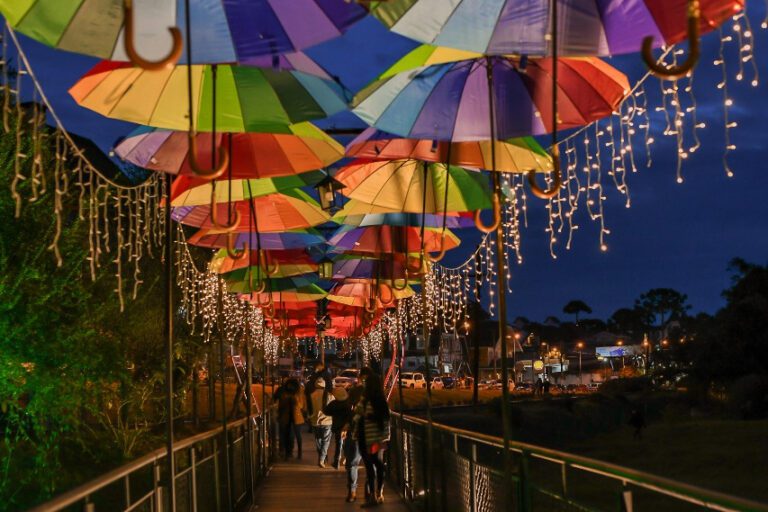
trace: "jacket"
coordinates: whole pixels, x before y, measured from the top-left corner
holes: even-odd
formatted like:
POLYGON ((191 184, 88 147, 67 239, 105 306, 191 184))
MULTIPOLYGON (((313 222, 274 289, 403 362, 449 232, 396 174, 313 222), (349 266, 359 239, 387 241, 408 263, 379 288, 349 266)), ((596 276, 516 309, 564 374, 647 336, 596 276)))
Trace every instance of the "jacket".
POLYGON ((323 388, 317 388, 310 396, 311 407, 312 412, 309 419, 312 426, 332 426, 332 417, 327 415, 323 412, 323 408, 328 404, 334 400, 334 397, 323 388))
POLYGON ((332 432, 340 432, 348 429, 353 416, 352 406, 348 399, 346 400, 333 400, 326 405, 323 409, 323 413, 332 417, 332 432))
POLYGON ((372 404, 366 401, 364 401, 356 407, 356 418, 358 422, 359 434, 363 435, 366 451, 370 448, 372 444, 384 442, 390 440, 390 432, 389 413, 388 409, 381 421, 377 418, 372 404))

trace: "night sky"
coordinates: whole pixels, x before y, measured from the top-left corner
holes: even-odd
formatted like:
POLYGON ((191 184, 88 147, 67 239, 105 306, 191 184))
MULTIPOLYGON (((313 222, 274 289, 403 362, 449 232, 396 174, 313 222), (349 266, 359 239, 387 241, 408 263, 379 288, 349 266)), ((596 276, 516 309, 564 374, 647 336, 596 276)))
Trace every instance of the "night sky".
MULTIPOLYGON (((768 201, 766 197, 768 151, 765 124, 768 107, 768 30, 759 29, 766 5, 750 1, 749 17, 756 37, 755 56, 762 79, 758 88, 749 87, 752 76, 749 66, 741 83, 734 80, 738 59, 735 43, 731 43, 727 56, 730 94, 735 101, 729 115, 739 126, 730 132, 737 149, 728 159, 735 176, 727 179, 721 160, 723 149, 722 92, 715 88, 722 70, 714 66, 719 40, 716 32, 705 37, 702 60, 696 71, 694 91, 698 105, 697 115, 708 126, 699 132, 703 146, 683 164, 684 184, 675 183, 676 149, 673 140, 660 134, 664 124, 656 117, 652 168, 647 169, 642 158, 638 163, 639 172, 628 178, 633 207, 625 209, 623 197, 614 189, 606 189, 605 218, 611 233, 607 238, 608 252, 600 252, 598 225, 581 216, 571 251, 559 243, 557 260, 550 258, 543 203, 529 196, 529 227, 523 231, 523 264, 513 267, 512 294, 508 300, 510 317, 521 315, 539 321, 552 314, 563 319, 562 306, 571 299, 582 299, 594 309, 593 316, 606 318, 619 307, 631 306, 637 295, 653 287, 672 287, 688 295, 693 312, 715 312, 723 303, 720 293, 730 283, 726 268, 728 261, 737 256, 756 263, 768 264, 768 201)), ((94 59, 58 52, 22 37, 23 45, 57 113, 70 131, 89 137, 106 150, 132 129, 132 125, 104 118, 76 106, 65 91, 95 63, 94 59)), ((367 18, 339 40, 331 41, 307 52, 351 89, 358 90, 416 43, 387 32, 377 21, 367 18)), ((643 75, 645 69, 637 54, 611 59, 611 63, 629 75, 631 84, 643 75)), ((463 260, 479 240, 475 232, 462 234, 463 246, 445 258, 448 265, 463 260)), ((362 125, 353 115, 344 114, 328 121, 321 126, 354 127, 362 125)), ((645 83, 654 105, 658 103, 659 82, 652 78, 645 83)), ((642 139, 634 140, 637 153, 643 153, 642 139)))

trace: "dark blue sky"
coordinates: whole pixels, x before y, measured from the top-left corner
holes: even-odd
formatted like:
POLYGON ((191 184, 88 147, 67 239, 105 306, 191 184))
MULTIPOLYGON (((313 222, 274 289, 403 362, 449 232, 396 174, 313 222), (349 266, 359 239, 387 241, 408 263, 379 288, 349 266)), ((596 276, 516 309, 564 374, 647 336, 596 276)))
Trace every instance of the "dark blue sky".
MULTIPOLYGON (((762 80, 758 88, 748 86, 752 76, 749 67, 742 83, 734 80, 738 56, 732 43, 728 54, 729 84, 735 104, 730 113, 739 126, 731 131, 737 150, 731 154, 730 165, 736 176, 727 179, 720 160, 723 150, 722 95, 716 87, 721 71, 711 63, 717 54, 718 37, 715 33, 705 37, 702 60, 694 76, 699 119, 707 123, 707 128, 699 131, 703 147, 684 163, 685 184, 675 183, 676 148, 672 140, 656 132, 652 168, 638 165, 641 171, 629 177, 632 205, 628 210, 616 190, 608 190, 605 214, 610 233, 607 252, 600 252, 597 225, 582 217, 570 252, 559 246, 557 261, 550 258, 542 203, 529 197, 530 224, 523 234, 523 264, 513 268, 512 294, 508 300, 510 316, 521 315, 540 320, 551 314, 564 318, 562 307, 569 299, 580 298, 594 308, 594 316, 605 318, 617 308, 630 305, 639 294, 653 287, 672 287, 688 294, 693 311, 713 312, 722 305, 721 291, 729 284, 726 263, 735 256, 759 263, 768 263, 768 201, 765 196, 768 183, 768 150, 765 123, 768 106, 768 31, 758 28, 766 10, 762 2, 751 2, 749 15, 756 37, 755 54, 762 80)), ((94 139, 102 148, 109 149, 117 137, 127 134, 133 126, 102 117, 77 107, 65 92, 96 60, 51 50, 24 37, 23 45, 55 108, 69 130, 94 139)), ((364 20, 341 39, 326 43, 308 52, 352 89, 359 89, 415 44, 385 31, 375 20, 364 20)), ((645 72, 637 54, 611 60, 613 64, 629 75, 633 83, 645 72)), ((445 259, 447 263, 462 260, 478 239, 472 235, 464 237, 464 246, 445 259)), ((342 127, 360 124, 355 117, 345 113, 324 125, 342 127)), ((645 83, 654 104, 658 103, 658 82, 651 78, 645 83)), ((660 131, 664 125, 656 120, 654 127, 660 131)), ((638 138, 635 149, 643 149, 638 138)))

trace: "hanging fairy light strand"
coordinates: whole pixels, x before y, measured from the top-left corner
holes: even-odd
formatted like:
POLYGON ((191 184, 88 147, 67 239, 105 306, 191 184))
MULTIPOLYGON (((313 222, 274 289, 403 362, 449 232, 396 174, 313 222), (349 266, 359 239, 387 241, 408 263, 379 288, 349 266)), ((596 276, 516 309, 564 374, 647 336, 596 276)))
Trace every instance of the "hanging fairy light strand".
POLYGON ((163 180, 153 173, 142 183, 135 185, 119 184, 99 171, 91 162, 66 129, 44 92, 14 31, 7 24, 2 34, 2 60, 0 64, 0 77, 2 89, 2 126, 6 133, 14 132, 15 138, 15 152, 13 158, 14 175, 9 190, 15 203, 15 216, 20 217, 23 200, 20 185, 25 181, 29 182, 27 202, 35 202, 48 192, 48 186, 52 183, 53 195, 54 232, 48 247, 60 267, 63 261, 58 244, 62 233, 63 219, 69 194, 77 194, 77 218, 87 225, 89 246, 88 259, 91 278, 95 280, 99 268, 110 261, 114 265, 117 284, 115 289, 122 311, 125 305, 125 291, 124 278, 129 277, 134 281, 129 295, 135 298, 141 279, 140 262, 145 254, 152 255, 152 248, 164 244, 164 216, 160 207, 163 180), (13 45, 18 69, 12 70, 10 66, 9 41, 13 45), (32 100, 31 104, 22 105, 23 87, 29 87, 32 100), (50 155, 54 173, 48 174, 47 159, 50 155), (114 257, 109 261, 104 258, 111 253, 114 257), (24 141, 24 134, 28 134, 29 144, 24 141), (46 124, 47 119, 52 120, 52 128, 46 124))

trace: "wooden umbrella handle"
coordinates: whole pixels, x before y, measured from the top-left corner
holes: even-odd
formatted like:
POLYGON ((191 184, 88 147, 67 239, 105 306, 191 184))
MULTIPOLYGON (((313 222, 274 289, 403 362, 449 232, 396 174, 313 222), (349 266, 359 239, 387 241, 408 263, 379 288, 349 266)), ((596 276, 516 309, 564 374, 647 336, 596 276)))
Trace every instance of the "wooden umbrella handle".
POLYGON ((689 53, 687 59, 681 65, 668 66, 658 63, 656 58, 653 56, 652 49, 654 40, 652 36, 645 37, 642 42, 642 58, 645 64, 653 75, 659 78, 667 80, 676 80, 685 76, 693 70, 697 63, 700 57, 700 45, 699 34, 700 12, 699 0, 688 0, 687 7, 687 32, 689 44, 689 53))
POLYGON ((133 4, 132 0, 124 0, 123 4, 124 16, 124 49, 132 64, 148 71, 157 71, 169 68, 175 66, 181 56, 183 48, 182 36, 180 30, 176 27, 169 27, 169 31, 171 35, 173 43, 172 47, 167 56, 157 61, 150 61, 141 57, 134 46, 135 33, 134 28, 133 4))
POLYGON ((528 182, 532 193, 537 197, 543 199, 549 199, 557 195, 562 184, 562 179, 560 165, 560 158, 558 146, 554 145, 552 148, 553 172, 553 182, 551 188, 547 190, 544 190, 539 187, 536 181, 536 172, 533 170, 529 170, 527 174, 528 182))

